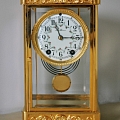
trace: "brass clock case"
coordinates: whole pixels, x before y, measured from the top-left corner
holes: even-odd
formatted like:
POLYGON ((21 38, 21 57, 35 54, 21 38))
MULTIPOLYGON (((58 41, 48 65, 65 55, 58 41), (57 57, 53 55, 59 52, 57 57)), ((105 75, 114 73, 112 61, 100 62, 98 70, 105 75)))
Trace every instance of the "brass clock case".
POLYGON ((85 52, 87 48, 89 41, 89 32, 87 27, 83 20, 73 11, 68 9, 64 9, 63 8, 59 9, 56 9, 50 10, 40 17, 36 23, 33 28, 32 35, 32 40, 33 46, 35 50, 39 55, 42 59, 50 64, 58 66, 62 66, 71 64, 75 62, 82 57, 82 56, 85 52), (50 58, 44 55, 40 48, 39 49, 38 40, 38 34, 39 28, 40 28, 42 23, 48 18, 53 15, 57 14, 61 13, 60 12, 64 14, 65 14, 69 15, 77 20, 81 26, 83 30, 84 34, 84 42, 82 47, 78 54, 68 60, 62 61, 57 61, 50 58))

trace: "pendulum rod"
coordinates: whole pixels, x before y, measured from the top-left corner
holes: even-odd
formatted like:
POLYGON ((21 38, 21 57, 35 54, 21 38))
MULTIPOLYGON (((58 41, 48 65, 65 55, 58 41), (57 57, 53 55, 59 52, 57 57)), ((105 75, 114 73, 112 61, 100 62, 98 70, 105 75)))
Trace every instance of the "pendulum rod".
POLYGON ((62 75, 62 66, 60 66, 61 73, 62 75))

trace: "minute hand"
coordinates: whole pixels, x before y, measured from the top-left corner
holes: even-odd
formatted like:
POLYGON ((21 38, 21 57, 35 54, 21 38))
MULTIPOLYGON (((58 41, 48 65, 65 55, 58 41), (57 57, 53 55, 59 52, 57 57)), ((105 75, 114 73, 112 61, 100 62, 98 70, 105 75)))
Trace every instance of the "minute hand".
POLYGON ((63 37, 63 39, 69 39, 67 38, 73 39, 75 37, 63 37))
POLYGON ((83 37, 76 37, 70 36, 72 37, 63 37, 63 39, 76 39, 78 40, 83 37))
POLYGON ((63 39, 75 39, 77 38, 72 36, 70 37, 63 37, 63 39))

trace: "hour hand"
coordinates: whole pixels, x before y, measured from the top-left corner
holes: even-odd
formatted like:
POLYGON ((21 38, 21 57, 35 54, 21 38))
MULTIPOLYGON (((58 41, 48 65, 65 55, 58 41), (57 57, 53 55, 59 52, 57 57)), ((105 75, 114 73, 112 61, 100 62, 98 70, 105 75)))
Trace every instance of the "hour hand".
POLYGON ((59 26, 58 28, 56 21, 55 23, 55 27, 59 35, 60 36, 61 36, 59 30, 59 26))
POLYGON ((55 27, 57 31, 59 36, 58 37, 59 40, 63 40, 63 36, 60 34, 59 29, 59 28, 55 22, 55 27))

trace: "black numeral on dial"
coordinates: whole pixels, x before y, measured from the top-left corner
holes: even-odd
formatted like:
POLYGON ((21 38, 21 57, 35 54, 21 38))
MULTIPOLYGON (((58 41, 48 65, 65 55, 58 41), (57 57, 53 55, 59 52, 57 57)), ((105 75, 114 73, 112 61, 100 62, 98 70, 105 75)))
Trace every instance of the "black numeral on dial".
POLYGON ((47 32, 51 30, 49 26, 45 26, 45 31, 47 31, 47 32))
POLYGON ((45 44, 45 48, 48 49, 48 44, 45 44))
POLYGON ((45 39, 46 39, 46 35, 42 35, 42 38, 45 39))
POLYGON ((69 25, 69 19, 68 21, 68 27, 69 25))
POLYGON ((63 23, 63 16, 59 16, 58 19, 58 23, 63 23))
POLYGON ((62 57, 63 56, 62 52, 59 52, 59 56, 62 57))
POLYGON ((56 25, 56 24, 55 20, 51 20, 51 25, 56 25))
POLYGON ((76 49, 77 48, 76 45, 75 43, 73 47, 76 49))

